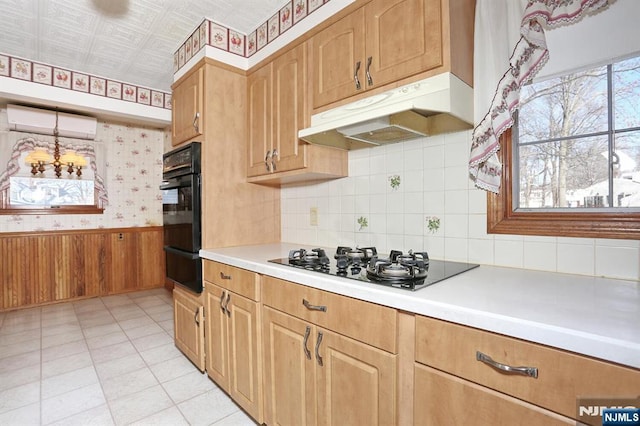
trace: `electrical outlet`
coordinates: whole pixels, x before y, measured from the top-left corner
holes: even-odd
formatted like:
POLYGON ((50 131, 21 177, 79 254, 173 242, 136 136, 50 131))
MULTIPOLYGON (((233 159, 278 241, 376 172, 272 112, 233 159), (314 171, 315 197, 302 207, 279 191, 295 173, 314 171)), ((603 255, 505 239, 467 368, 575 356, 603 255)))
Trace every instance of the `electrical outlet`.
POLYGON ((310 225, 313 226, 317 226, 318 224, 318 211, 317 207, 311 207, 310 210, 310 225))

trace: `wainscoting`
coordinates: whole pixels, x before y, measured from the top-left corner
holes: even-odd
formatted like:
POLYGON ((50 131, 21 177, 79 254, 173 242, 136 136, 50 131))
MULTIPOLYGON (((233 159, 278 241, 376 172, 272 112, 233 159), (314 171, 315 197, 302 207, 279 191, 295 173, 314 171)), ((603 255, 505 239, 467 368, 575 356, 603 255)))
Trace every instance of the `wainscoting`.
POLYGON ((121 293, 164 286, 165 274, 162 227, 141 227, 137 228, 118 228, 75 231, 62 231, 0 234, 0 311, 67 300, 121 293))

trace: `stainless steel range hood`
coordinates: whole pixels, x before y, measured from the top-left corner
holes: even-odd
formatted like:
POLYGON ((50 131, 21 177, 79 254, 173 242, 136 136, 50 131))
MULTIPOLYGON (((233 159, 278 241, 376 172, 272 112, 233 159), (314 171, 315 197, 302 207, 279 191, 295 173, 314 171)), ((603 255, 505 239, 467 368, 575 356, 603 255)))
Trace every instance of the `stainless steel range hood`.
POLYGON ((311 117, 311 127, 299 131, 299 138, 310 143, 348 149, 355 149, 399 142, 437 134, 470 129, 473 127, 473 90, 454 75, 450 73, 444 73, 317 114, 311 117))

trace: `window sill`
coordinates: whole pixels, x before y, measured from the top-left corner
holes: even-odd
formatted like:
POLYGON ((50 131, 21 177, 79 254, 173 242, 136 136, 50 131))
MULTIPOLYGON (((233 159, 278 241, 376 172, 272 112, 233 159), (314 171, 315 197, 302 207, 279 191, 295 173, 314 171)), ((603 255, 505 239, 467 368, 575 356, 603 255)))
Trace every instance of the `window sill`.
POLYGON ((0 215, 50 215, 73 214, 103 214, 104 210, 105 209, 94 206, 83 205, 79 206, 51 206, 47 207, 15 206, 10 206, 6 208, 0 208, 0 215))

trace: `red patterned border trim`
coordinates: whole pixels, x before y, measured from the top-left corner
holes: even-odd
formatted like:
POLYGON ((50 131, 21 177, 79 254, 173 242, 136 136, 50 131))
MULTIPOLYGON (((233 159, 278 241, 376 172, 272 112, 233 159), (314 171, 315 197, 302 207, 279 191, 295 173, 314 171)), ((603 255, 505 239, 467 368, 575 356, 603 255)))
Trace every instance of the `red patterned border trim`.
POLYGON ((93 95, 113 99, 171 110, 171 93, 138 86, 85 73, 58 67, 0 53, 0 77, 12 78, 93 95))

